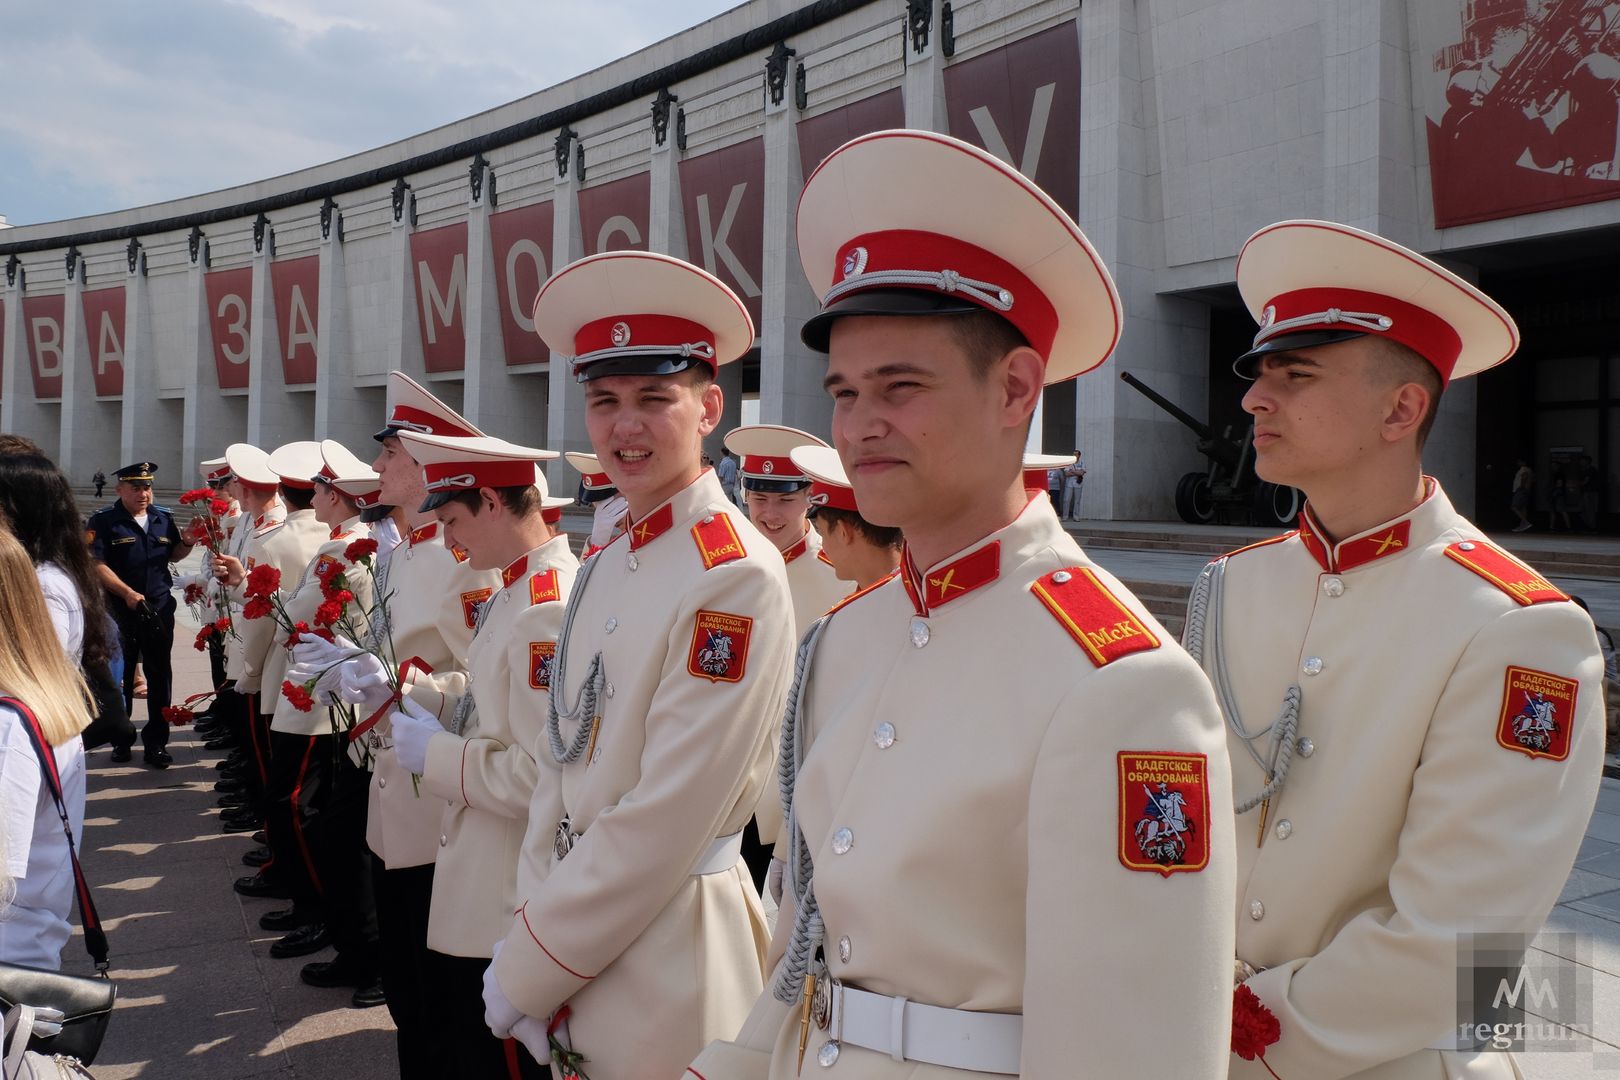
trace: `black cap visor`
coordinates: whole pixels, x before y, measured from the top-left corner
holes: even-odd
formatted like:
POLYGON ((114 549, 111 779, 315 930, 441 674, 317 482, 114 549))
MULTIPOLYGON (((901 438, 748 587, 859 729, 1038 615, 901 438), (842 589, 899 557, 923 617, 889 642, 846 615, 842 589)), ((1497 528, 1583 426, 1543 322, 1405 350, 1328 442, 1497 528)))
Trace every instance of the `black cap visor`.
POLYGON ((582 505, 592 505, 605 501, 617 494, 617 489, 613 487, 603 487, 592 489, 588 489, 581 493, 576 501, 582 505))
POLYGON ((791 493, 799 491, 810 486, 811 482, 808 478, 780 479, 766 479, 748 476, 743 476, 741 482, 744 490, 766 493, 791 493))
POLYGON ((1252 382, 1257 376, 1260 358, 1271 353, 1290 351, 1332 344, 1365 336, 1364 331, 1336 330, 1314 330, 1277 336, 1243 354, 1233 362, 1233 370, 1241 378, 1252 382))
POLYGON ((459 489, 442 491, 429 492, 419 507, 418 513, 426 513, 446 504, 457 494, 461 491, 475 491, 478 489, 459 489))
POLYGON ((832 326, 838 319, 851 316, 873 316, 896 317, 966 314, 993 310, 957 297, 931 290, 896 288, 884 288, 854 293, 835 301, 805 323, 801 330, 801 340, 808 348, 821 353, 828 353, 832 326))
POLYGON ((707 365, 708 361, 696 356, 681 356, 677 353, 662 354, 654 353, 643 355, 632 355, 611 357, 592 362, 577 370, 575 374, 576 381, 582 383, 603 377, 622 376, 664 376, 677 374, 699 364, 707 365))
POLYGON ((378 504, 361 510, 360 519, 363 523, 372 524, 389 516, 395 507, 385 504, 378 504))

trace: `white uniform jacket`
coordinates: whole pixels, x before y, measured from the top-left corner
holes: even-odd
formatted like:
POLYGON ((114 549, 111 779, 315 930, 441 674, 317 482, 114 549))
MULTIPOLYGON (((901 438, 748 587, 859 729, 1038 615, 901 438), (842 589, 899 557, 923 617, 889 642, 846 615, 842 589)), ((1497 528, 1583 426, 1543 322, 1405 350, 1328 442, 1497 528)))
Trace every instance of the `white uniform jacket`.
MULTIPOLYGON (((285 600, 319 547, 327 539, 329 530, 316 519, 313 509, 288 513, 282 522, 268 524, 256 530, 247 543, 242 560, 245 574, 260 565, 271 565, 280 571, 280 597, 285 600)), ((241 640, 242 653, 240 674, 235 675, 239 692, 259 694, 257 707, 261 715, 273 714, 275 698, 279 696, 280 679, 272 685, 263 685, 272 650, 279 653, 285 638, 272 614, 249 620, 239 614, 233 620, 241 640)), ((232 589, 233 600, 242 601, 245 579, 232 589)))
MULTIPOLYGON (((336 564, 355 599, 347 605, 348 620, 355 631, 363 635, 367 625, 365 613, 371 609, 375 596, 372 576, 364 566, 353 564, 344 556, 348 546, 356 541, 370 538, 370 529, 355 517, 329 532, 327 541, 317 550, 285 604, 289 619, 316 627, 315 616, 324 599, 320 576, 332 564, 336 564)), ((283 647, 272 651, 266 665, 264 682, 266 699, 276 694, 271 730, 306 736, 333 735, 333 723, 324 704, 318 702, 311 711, 299 711, 280 691, 289 661, 289 652, 285 647, 285 634, 277 638, 283 647)), ((333 626, 334 632, 344 632, 342 627, 333 626)))

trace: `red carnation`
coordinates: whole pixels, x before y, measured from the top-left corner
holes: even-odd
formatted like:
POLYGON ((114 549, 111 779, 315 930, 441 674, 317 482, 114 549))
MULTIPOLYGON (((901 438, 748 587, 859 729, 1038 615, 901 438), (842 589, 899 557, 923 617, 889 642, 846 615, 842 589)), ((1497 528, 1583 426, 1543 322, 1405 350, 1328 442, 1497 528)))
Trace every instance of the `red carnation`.
POLYGON ((328 601, 341 605, 345 605, 355 601, 355 597, 353 593, 346 588, 341 588, 326 597, 328 601))
POLYGON ((211 499, 209 504, 210 512, 217 518, 222 518, 230 514, 232 504, 229 499, 216 497, 211 499))
POLYGON ((1247 984, 1241 984, 1234 990, 1231 1050, 1240 1058, 1251 1061, 1257 1058, 1273 1077, 1278 1076, 1264 1060, 1265 1049, 1280 1039, 1280 1023, 1274 1014, 1263 1003, 1247 984))
POLYGON ((320 604, 314 616, 314 621, 318 626, 329 627, 337 622, 342 617, 343 611, 342 605, 332 600, 326 600, 320 604))
POLYGON ((209 530, 206 523, 200 519, 189 524, 183 536, 184 541, 189 545, 193 545, 207 542, 209 538, 209 530))
POLYGON ((213 625, 213 629, 222 634, 227 633, 231 628, 231 622, 228 616, 218 619, 213 625))
POLYGON ((205 502, 210 502, 215 496, 215 490, 208 488, 188 490, 179 497, 179 502, 183 505, 192 505, 205 502))
POLYGON ((192 583, 185 586, 184 595, 184 602, 189 605, 199 603, 204 599, 206 594, 204 588, 200 584, 192 583))
POLYGON ((257 619, 272 614, 274 609, 270 600, 263 596, 253 596, 245 604, 242 611, 243 616, 248 619, 257 619))
POLYGON ((194 642, 194 646, 197 651, 206 651, 210 638, 216 629, 213 624, 209 624, 201 629, 197 634, 194 642))
POLYGON ((333 633, 329 628, 323 627, 315 627, 309 633, 330 643, 335 643, 335 637, 333 633))
POLYGON ((307 712, 312 710, 315 704, 311 693, 312 683, 300 685, 294 684, 289 680, 283 682, 281 689, 282 694, 298 711, 307 712))
POLYGON ((269 564, 259 564, 249 572, 244 590, 245 597, 267 597, 279 588, 281 576, 279 569, 269 564))
POLYGON ((173 726, 183 726, 190 723, 194 718, 194 714, 192 710, 184 706, 171 705, 163 707, 162 714, 164 720, 173 726))
POLYGON ((290 649, 298 644, 301 635, 311 634, 312 630, 307 622, 299 621, 294 624, 288 638, 284 643, 284 648, 290 649))
POLYGON ((372 539, 360 539, 349 544, 344 553, 346 559, 351 563, 362 562, 370 559, 378 550, 378 543, 372 539))

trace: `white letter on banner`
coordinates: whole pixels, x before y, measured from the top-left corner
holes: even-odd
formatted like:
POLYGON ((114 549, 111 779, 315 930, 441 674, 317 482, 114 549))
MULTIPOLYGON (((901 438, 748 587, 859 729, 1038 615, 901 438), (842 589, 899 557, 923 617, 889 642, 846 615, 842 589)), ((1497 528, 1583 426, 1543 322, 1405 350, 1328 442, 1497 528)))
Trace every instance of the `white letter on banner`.
MULTIPOLYGON (((1048 126, 1056 83, 1047 83, 1037 89, 1032 99, 1029 127, 1021 163, 1016 167, 1027 177, 1033 178, 1038 167, 1048 126)), ((970 110, 970 116, 984 144, 985 149, 1008 164, 1013 164, 1012 155, 1005 141, 987 107, 981 106, 970 110)))
POLYGON ((728 245, 728 236, 747 186, 745 182, 733 185, 717 229, 711 228, 711 217, 707 193, 699 195, 696 203, 704 266, 710 273, 716 273, 716 256, 722 261, 746 296, 755 297, 762 295, 760 288, 728 245))
POLYGON ((456 310, 464 306, 466 289, 466 268, 464 255, 459 253, 454 258, 447 294, 440 294, 428 263, 424 260, 419 262, 420 301, 429 344, 437 344, 437 332, 434 316, 438 316, 438 324, 448 329, 452 324, 456 310))
POLYGON ((111 312, 103 310, 101 314, 97 350, 98 355, 96 369, 98 375, 105 373, 109 364, 114 363, 123 364, 123 359, 121 345, 113 321, 111 312))
POLYGON ((34 344, 34 352, 38 369, 38 375, 42 378, 56 377, 62 374, 63 364, 61 327, 55 319, 48 317, 36 317, 31 320, 34 344), (47 363, 46 354, 50 354, 55 359, 47 363))
POLYGON ((642 242, 642 238, 634 222, 626 215, 615 215, 608 218, 599 229, 595 251, 599 253, 609 250, 609 241, 615 233, 625 236, 632 247, 642 242))
POLYGON ((221 297, 216 312, 217 316, 222 319, 228 318, 227 309, 235 308, 235 318, 227 324, 227 331, 237 336, 240 343, 239 348, 233 349, 229 344, 221 342, 219 346, 226 360, 233 364, 245 364, 249 358, 248 306, 244 298, 237 294, 231 293, 221 297))
POLYGON ((306 303, 302 295, 301 285, 293 284, 290 296, 288 326, 289 330, 286 351, 286 360, 292 360, 299 345, 308 344, 313 351, 317 348, 317 337, 315 328, 306 303))
POLYGON ((518 295, 517 262, 520 256, 528 256, 534 263, 538 282, 544 283, 548 276, 544 254, 539 246, 532 240, 525 238, 517 241, 509 248, 505 260, 505 275, 509 305, 515 322, 525 333, 532 333, 536 330, 530 314, 533 302, 532 296, 526 302, 518 295))

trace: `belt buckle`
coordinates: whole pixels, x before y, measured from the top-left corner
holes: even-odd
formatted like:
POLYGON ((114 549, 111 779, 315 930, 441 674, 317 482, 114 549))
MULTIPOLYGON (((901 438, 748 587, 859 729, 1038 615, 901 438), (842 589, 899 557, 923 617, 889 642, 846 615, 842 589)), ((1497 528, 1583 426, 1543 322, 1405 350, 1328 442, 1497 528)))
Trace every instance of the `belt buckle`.
POLYGON ((829 977, 823 977, 817 981, 811 1004, 811 1018, 818 1030, 826 1030, 830 1023, 832 1008, 833 987, 838 981, 829 977))
POLYGON ((571 832, 571 818, 565 814, 557 823, 554 840, 554 854, 559 862, 563 860, 572 848, 576 838, 571 832))

